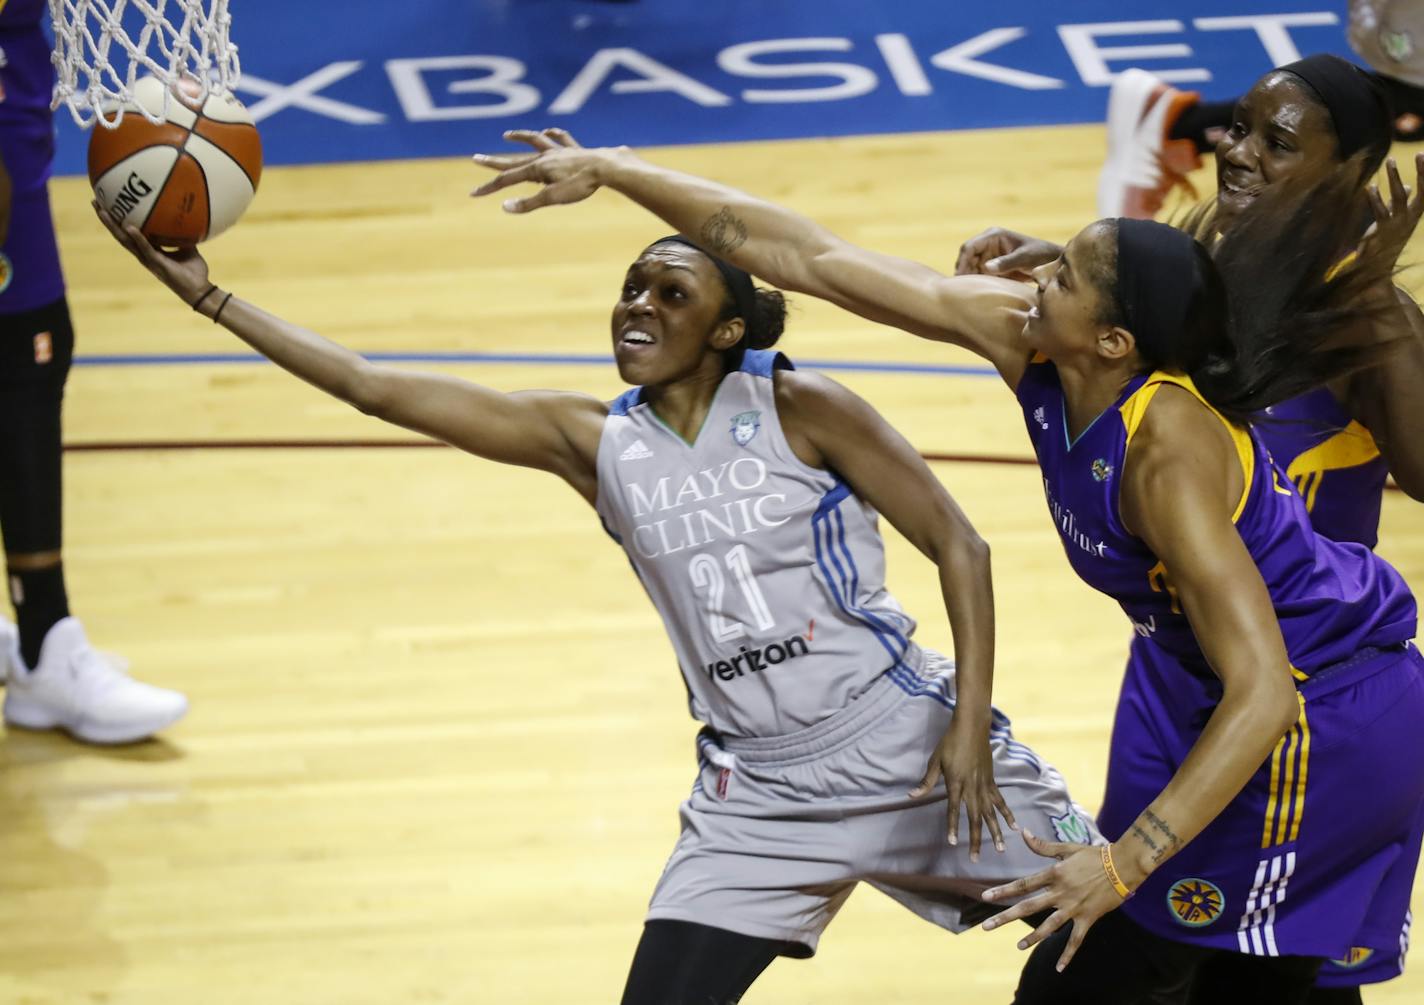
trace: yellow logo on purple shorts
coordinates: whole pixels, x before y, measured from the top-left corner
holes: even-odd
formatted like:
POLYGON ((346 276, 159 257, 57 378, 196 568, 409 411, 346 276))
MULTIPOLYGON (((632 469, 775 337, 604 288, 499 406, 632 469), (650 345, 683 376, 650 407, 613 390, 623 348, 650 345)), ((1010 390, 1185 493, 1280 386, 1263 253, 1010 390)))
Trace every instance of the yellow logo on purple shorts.
POLYGON ((1197 928, 1212 924, 1220 915, 1224 905, 1224 896, 1219 887, 1209 881, 1198 878, 1185 878, 1174 883, 1167 894, 1167 901, 1175 920, 1188 927, 1197 928))
POLYGON ((1375 950, 1365 947, 1352 947, 1343 958, 1329 961, 1334 965, 1342 968, 1351 969, 1359 967, 1368 961, 1374 954, 1375 950))

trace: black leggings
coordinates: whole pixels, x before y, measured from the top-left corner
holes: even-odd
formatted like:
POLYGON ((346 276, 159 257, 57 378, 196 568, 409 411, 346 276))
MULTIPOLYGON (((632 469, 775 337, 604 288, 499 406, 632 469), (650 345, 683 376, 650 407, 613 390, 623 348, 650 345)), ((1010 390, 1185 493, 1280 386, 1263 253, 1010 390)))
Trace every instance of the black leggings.
POLYGON ((679 921, 657 920, 646 922, 632 963, 621 1005, 733 1005, 778 955, 808 956, 807 948, 799 944, 753 937, 699 924, 679 921))
MULTIPOLYGON (((733 1005, 778 955, 805 958, 812 954, 805 944, 752 937, 696 923, 657 920, 646 922, 632 963, 621 1005, 733 1005)), ((1049 911, 1023 919, 1032 928, 1047 920, 1049 911)))
POLYGON ((71 363, 74 339, 67 304, 63 299, 39 309, 19 314, 0 315, 0 520, 6 552, 24 554, 60 550, 62 539, 61 473, 62 469, 61 410, 64 388, 71 363))
POLYGON ((1022 972, 1014 1001, 1018 1005, 1127 1005, 1166 1002, 1211 1005, 1238 1001, 1261 1005, 1303 1005, 1308 999, 1321 962, 1320 958, 1296 956, 1258 957, 1207 949, 1166 939, 1147 931, 1118 910, 1098 919, 1063 974, 1054 969, 1070 934, 1067 925, 1035 947, 1022 972), (1209 959, 1212 967, 1201 967, 1209 959))

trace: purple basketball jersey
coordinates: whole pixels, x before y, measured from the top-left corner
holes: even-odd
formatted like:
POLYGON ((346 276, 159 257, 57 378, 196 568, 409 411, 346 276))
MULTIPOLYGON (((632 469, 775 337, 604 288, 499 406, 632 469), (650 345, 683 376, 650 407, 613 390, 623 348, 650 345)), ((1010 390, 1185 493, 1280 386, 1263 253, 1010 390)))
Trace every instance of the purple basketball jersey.
MULTIPOLYGON (((1042 471, 1049 507, 1071 564, 1085 582, 1118 601, 1141 636, 1162 647, 1195 674, 1211 674, 1173 588, 1171 571, 1121 524, 1117 506, 1120 478, 1129 442, 1156 391, 1164 383, 1175 383, 1196 394, 1189 380, 1159 372, 1131 380, 1116 403, 1070 443, 1067 434, 1063 393, 1055 365, 1046 361, 1029 365, 1017 391, 1042 471)), ((1346 660, 1366 646, 1386 646, 1411 640, 1416 628, 1416 603, 1397 571, 1362 546, 1332 542, 1314 532, 1303 500, 1250 431, 1230 426, 1245 471, 1247 490, 1236 515, 1236 525, 1268 588, 1293 666, 1304 675, 1346 660)))
POLYGON ((1320 388, 1267 410, 1254 428, 1277 466, 1283 469, 1304 500, 1315 530, 1333 541, 1356 542, 1373 549, 1377 545, 1382 495, 1389 469, 1369 431, 1351 418, 1328 388, 1320 388))
POLYGON ((44 0, 8 0, 0 10, 0 151, 13 188, 9 233, 0 249, 0 314, 20 313, 49 304, 63 297, 64 285, 46 188, 54 152, 54 131, 50 104, 55 75, 50 60, 52 46, 40 26, 44 0))

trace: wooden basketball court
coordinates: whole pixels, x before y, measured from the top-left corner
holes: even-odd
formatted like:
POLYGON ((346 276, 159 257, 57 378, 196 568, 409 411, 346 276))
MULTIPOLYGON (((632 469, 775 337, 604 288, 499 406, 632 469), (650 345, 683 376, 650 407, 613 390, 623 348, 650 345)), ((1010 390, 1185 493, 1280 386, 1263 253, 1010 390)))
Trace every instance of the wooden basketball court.
MULTIPOLYGON (((494 466, 380 425, 261 362, 182 362, 183 354, 245 353, 242 343, 187 310, 115 246, 93 218, 82 179, 52 187, 82 356, 115 358, 75 367, 67 407, 67 559, 73 604, 98 645, 129 657, 136 676, 189 693, 191 714, 160 741, 111 751, 83 747, 53 735, 0 735, 0 1001, 29 1005, 240 1005, 616 1001, 649 895, 676 834, 678 804, 694 781, 693 733, 671 649, 641 588, 585 503, 547 474, 494 466)), ((612 397, 620 390, 612 365, 566 358, 609 353, 608 317, 626 264, 665 227, 615 195, 518 219, 465 195, 481 176, 467 162, 437 160, 269 170, 249 216, 208 250, 214 282, 364 352, 543 354, 566 361, 422 363, 501 388, 564 387, 612 397)), ((1014 401, 993 376, 852 369, 834 374, 880 407, 936 463, 934 467, 993 546, 1000 625, 996 700, 1090 808, 1100 797, 1110 719, 1130 631, 1120 611, 1072 577, 1050 522, 1014 401)), ((960 240, 994 223, 1065 238, 1089 220, 1104 131, 1098 126, 679 148, 648 155, 797 206, 855 241, 952 267, 960 240)), ((866 888, 853 897, 811 962, 779 961, 746 998, 761 1005, 1008 1001, 1021 960, 1012 931, 950 937, 866 888)), ((978 366, 965 355, 799 300, 782 347, 800 360, 978 366)), ((920 620, 925 645, 951 645, 932 567, 888 528, 891 588, 920 620)), ((1389 492, 1380 551, 1424 586, 1424 508, 1389 492)), ((1371 1004, 1424 998, 1424 968, 1365 994, 1371 1004)))

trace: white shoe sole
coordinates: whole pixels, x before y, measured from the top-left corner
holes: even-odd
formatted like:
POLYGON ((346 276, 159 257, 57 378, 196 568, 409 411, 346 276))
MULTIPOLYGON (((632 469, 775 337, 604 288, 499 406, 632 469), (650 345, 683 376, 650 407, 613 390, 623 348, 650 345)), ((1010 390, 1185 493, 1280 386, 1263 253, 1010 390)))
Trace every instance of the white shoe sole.
POLYGON ((10 693, 6 695, 3 712, 5 725, 35 731, 62 730, 78 740, 95 745, 121 745, 142 741, 167 728, 183 718, 189 707, 185 698, 163 714, 154 716, 143 722, 111 726, 66 722, 49 709, 37 704, 32 704, 10 693))

